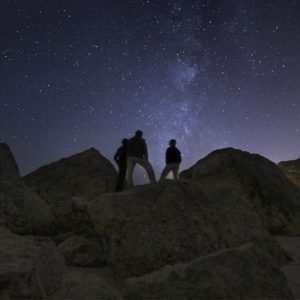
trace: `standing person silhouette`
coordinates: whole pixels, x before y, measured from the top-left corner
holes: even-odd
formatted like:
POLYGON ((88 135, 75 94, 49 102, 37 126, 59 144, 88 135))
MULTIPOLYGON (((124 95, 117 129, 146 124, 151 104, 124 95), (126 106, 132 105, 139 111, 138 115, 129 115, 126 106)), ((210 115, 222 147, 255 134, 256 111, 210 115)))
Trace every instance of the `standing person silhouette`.
POLYGON ((127 177, 128 187, 132 187, 133 185, 133 173, 135 165, 138 164, 143 167, 146 171, 150 181, 150 183, 155 183, 156 181, 155 175, 152 166, 148 160, 148 154, 147 145, 145 139, 143 139, 143 133, 141 130, 137 130, 134 137, 130 139, 129 139, 128 143, 127 152, 127 164, 128 170, 127 177))
POLYGON ((166 165, 161 175, 160 180, 166 179, 166 178, 171 170, 173 173, 174 179, 178 179, 178 175, 180 164, 182 160, 181 156, 181 152, 177 149, 176 144, 177 143, 175 139, 171 139, 169 142, 169 146, 166 151, 166 165))
POLYGON ((120 191, 124 189, 124 185, 126 180, 127 162, 127 143, 128 141, 125 137, 122 141, 122 146, 119 148, 114 156, 114 159, 118 166, 119 170, 118 178, 117 180, 116 187, 116 191, 120 191))

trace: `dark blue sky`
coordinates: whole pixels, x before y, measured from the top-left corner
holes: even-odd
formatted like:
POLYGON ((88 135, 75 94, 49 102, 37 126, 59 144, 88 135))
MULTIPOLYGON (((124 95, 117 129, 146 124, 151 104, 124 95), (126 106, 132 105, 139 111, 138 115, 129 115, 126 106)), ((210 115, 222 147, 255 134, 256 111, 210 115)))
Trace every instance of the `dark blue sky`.
POLYGON ((12 148, 23 174, 27 173, 41 165, 94 146, 111 159, 122 138, 132 135, 136 129, 142 129, 148 143, 150 159, 158 174, 164 165, 164 152, 169 139, 176 138, 183 153, 183 167, 187 167, 214 149, 231 146, 258 153, 274 161, 300 158, 300 2, 289 0, 242 0, 168 1, 44 0, 2 0, 0 6, 1 25, 0 32, 0 139, 12 148))

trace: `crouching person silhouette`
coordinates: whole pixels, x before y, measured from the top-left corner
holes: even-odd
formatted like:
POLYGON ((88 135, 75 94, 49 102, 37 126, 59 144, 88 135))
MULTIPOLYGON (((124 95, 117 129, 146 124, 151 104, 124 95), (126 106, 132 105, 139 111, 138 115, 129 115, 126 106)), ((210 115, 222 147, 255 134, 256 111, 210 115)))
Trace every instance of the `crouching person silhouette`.
POLYGON ((176 145, 176 141, 177 140, 173 139, 169 141, 169 146, 166 151, 166 165, 161 175, 160 180, 166 179, 171 170, 173 173, 174 179, 178 179, 178 176, 180 164, 182 160, 181 156, 181 152, 177 149, 176 145))
POLYGON ((133 173, 135 165, 138 164, 143 167, 146 171, 150 181, 150 183, 155 183, 156 181, 154 171, 152 167, 152 166, 148 160, 148 153, 146 141, 143 138, 143 133, 141 130, 137 130, 133 138, 129 139, 127 147, 127 179, 128 187, 132 187, 133 185, 133 173))
POLYGON ((124 189, 125 181, 126 181, 127 161, 127 144, 128 140, 124 138, 122 141, 122 146, 119 148, 114 156, 114 159, 118 166, 119 172, 117 181, 116 186, 116 191, 120 191, 124 189))

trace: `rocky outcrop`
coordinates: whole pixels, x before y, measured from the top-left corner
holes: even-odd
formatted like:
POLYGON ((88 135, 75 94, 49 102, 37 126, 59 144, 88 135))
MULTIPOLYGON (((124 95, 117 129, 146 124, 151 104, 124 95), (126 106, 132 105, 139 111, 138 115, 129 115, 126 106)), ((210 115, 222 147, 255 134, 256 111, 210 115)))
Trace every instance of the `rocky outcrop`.
POLYGON ((72 236, 62 243, 60 244, 58 248, 66 259, 66 263, 73 266, 90 267, 97 267, 105 265, 107 260, 106 253, 104 246, 101 240, 97 241, 91 238, 87 238, 83 236, 72 236))
POLYGON ((19 170, 17 164, 13 155, 10 149, 7 144, 1 143, 0 144, 0 180, 1 182, 10 181, 15 181, 13 180, 19 181, 20 178, 19 174, 19 170))
POLYGON ((26 184, 31 188, 43 199, 48 203, 56 202, 74 196, 79 197, 83 197, 90 200, 104 193, 114 191, 117 173, 112 164, 103 156, 96 149, 92 148, 83 152, 58 161, 42 167, 30 174, 24 177, 26 184))
POLYGON ((15 233, 26 234, 46 234, 52 231, 51 226, 53 220, 53 216, 48 205, 25 185, 22 179, 19 175, 19 171, 12 153, 6 144, 0 144, 0 225, 5 226, 15 233))
POLYGON ((142 186, 120 193, 114 193, 102 195, 90 203, 89 210, 95 224, 97 233, 106 236, 109 250, 108 257, 108 262, 119 276, 125 277, 142 275, 158 269, 168 264, 190 261, 199 256, 208 254, 224 248, 235 247, 248 242, 257 241, 264 245, 265 249, 280 260, 284 259, 281 251, 263 226, 259 217, 254 210, 251 202, 245 197, 234 189, 224 188, 207 192, 195 181, 167 181, 159 184, 142 186))
POLYGON ((229 249, 217 252, 211 255, 198 258, 186 264, 179 264, 172 266, 167 266, 160 271, 155 272, 139 277, 127 279, 124 295, 126 300, 187 299, 293 299, 293 295, 287 285, 286 279, 272 259, 263 252, 255 245, 249 243, 238 248, 229 249))
POLYGON ((64 269, 64 259, 50 239, 30 236, 22 237, 11 233, 7 230, 0 227, 0 299, 43 299, 47 296, 52 294, 59 288, 62 277, 62 273, 64 269))
POLYGON ((231 187, 249 199, 267 229, 274 234, 300 234, 300 192, 286 177, 276 165, 264 157, 239 150, 229 148, 215 151, 199 161, 188 170, 181 172, 180 177, 185 179, 197 181, 201 186, 207 190, 213 190, 222 187, 231 187))
POLYGON ((69 299, 76 300, 80 300, 84 299, 89 300, 95 299, 100 300, 121 300, 123 299, 119 292, 118 292, 110 285, 104 280, 97 275, 92 273, 80 272, 69 272, 64 277, 62 286, 52 299, 55 300, 69 299))
POLYGON ((281 162, 278 164, 279 168, 283 171, 289 180, 293 183, 300 189, 300 159, 296 159, 298 160, 294 160, 281 162))

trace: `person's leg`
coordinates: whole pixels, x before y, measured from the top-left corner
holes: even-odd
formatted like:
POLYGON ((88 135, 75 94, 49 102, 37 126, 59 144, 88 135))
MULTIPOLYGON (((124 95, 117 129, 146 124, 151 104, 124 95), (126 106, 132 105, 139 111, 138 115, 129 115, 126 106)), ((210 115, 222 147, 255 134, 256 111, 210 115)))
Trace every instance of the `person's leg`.
POLYGON ((125 185, 126 179, 126 172, 127 168, 126 164, 122 164, 121 166, 120 164, 119 171, 119 190, 123 190, 125 185))
POLYGON ((122 188, 122 178, 121 169, 119 165, 119 170, 118 177, 116 185, 116 189, 115 190, 116 192, 121 190, 122 188))
POLYGON ((156 180, 154 171, 152 166, 149 161, 141 158, 139 158, 136 160, 136 164, 137 163, 143 167, 146 171, 150 181, 150 183, 156 183, 156 180))
POLYGON ((172 168, 174 179, 178 179, 179 168, 180 164, 179 164, 175 163, 177 164, 172 164, 172 168))
POLYGON ((135 165, 136 164, 133 158, 132 157, 128 157, 127 160, 127 186, 130 187, 128 188, 133 187, 133 173, 135 165))
POLYGON ((171 170, 170 165, 171 164, 167 164, 163 170, 161 174, 160 180, 162 180, 166 179, 166 178, 171 170))

